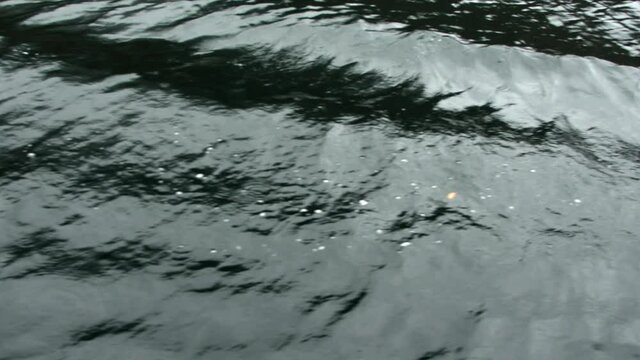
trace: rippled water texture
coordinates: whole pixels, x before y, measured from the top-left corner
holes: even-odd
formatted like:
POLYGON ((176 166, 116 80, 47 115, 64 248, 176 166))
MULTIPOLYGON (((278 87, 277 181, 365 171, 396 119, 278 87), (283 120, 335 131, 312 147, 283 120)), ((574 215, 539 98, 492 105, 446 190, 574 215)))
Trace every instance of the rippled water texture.
POLYGON ((108 360, 243 359, 277 360, 376 359, 419 360, 640 359, 640 6, 638 1, 408 1, 318 1, 0 0, 0 359, 108 360))

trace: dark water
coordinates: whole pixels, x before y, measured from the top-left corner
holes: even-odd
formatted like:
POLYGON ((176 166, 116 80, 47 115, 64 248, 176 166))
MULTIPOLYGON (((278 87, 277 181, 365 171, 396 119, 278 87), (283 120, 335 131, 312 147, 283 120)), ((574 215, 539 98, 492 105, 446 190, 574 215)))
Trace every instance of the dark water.
POLYGON ((0 0, 0 360, 17 359, 168 359, 405 359, 409 360, 640 359, 640 3, 636 1, 328 1, 0 0))

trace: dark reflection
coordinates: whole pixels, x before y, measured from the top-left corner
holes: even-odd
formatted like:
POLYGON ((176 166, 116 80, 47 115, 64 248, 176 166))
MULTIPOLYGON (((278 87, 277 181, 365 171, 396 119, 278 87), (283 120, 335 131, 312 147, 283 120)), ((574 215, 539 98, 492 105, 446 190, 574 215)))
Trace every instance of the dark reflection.
POLYGON ((59 237, 53 229, 43 229, 27 236, 23 240, 10 245, 4 248, 8 256, 5 266, 21 261, 33 261, 31 257, 42 258, 42 261, 37 261, 25 270, 9 277, 18 279, 30 276, 57 274, 77 278, 83 278, 97 276, 106 276, 142 270, 150 266, 156 265, 168 256, 166 249, 156 246, 146 244, 139 240, 132 240, 114 239, 104 244, 100 247, 88 247, 74 248, 67 246, 67 240, 59 237))
POLYGON ((143 320, 137 318, 137 320, 125 322, 121 321, 109 320, 89 327, 80 331, 70 336, 75 346, 76 344, 83 342, 92 341, 102 337, 113 336, 120 334, 125 334, 131 337, 135 336, 149 330, 149 326, 145 325, 143 320))
MULTIPOLYGON (((111 40, 101 36, 127 28, 126 21, 107 29, 92 25, 116 7, 133 5, 122 16, 135 16, 179 2, 147 1, 111 2, 85 16, 44 26, 26 26, 20 22, 42 12, 89 1, 24 2, 0 10, 0 68, 12 81, 0 121, 10 140, 0 145, 0 227, 7 225, 8 239, 0 238, 0 280, 9 290, 0 292, 7 325, 1 329, 16 351, 0 349, 0 358, 28 358, 61 349, 54 358, 118 358, 123 353, 142 359, 207 358, 262 359, 350 358, 448 359, 504 357, 530 359, 557 352, 559 358, 582 359, 556 350, 570 346, 628 358, 639 351, 623 337, 607 339, 606 326, 617 325, 620 334, 634 334, 636 323, 621 321, 634 313, 633 272, 636 192, 640 147, 594 128, 578 131, 562 114, 524 127, 511 122, 494 103, 447 111, 438 105, 464 92, 429 93, 423 79, 388 77, 381 72, 363 70, 358 63, 339 65, 331 57, 308 58, 297 47, 276 51, 272 46, 227 48, 202 54, 199 41, 182 43, 159 39, 111 40), (26 298, 34 314, 9 314, 26 298), (606 325, 575 335, 584 323, 606 325), (447 199, 449 190, 460 196, 447 199)), ((258 1, 181 2, 200 11, 153 27, 164 30, 218 11, 242 9, 245 19, 282 9, 265 22, 291 17, 345 21, 400 22, 407 34, 416 29, 442 30, 477 42, 532 47, 553 53, 593 55, 625 64, 635 65, 633 27, 614 33, 601 29, 614 15, 620 24, 634 24, 625 3, 492 2, 368 2, 308 1, 273 3, 258 1), (548 14, 583 17, 558 27, 548 14), (552 11, 541 5, 564 5, 552 11)))
MULTIPOLYGON (((491 227, 482 224, 476 223, 472 217, 458 210, 452 209, 445 206, 436 207, 431 213, 418 214, 415 212, 410 212, 404 211, 398 214, 396 219, 391 224, 388 228, 388 231, 395 232, 413 228, 417 223, 424 222, 431 224, 438 222, 447 225, 452 225, 458 229, 464 229, 468 227, 473 227, 485 230, 492 230, 491 227)), ((410 239, 419 237, 420 234, 412 234, 410 239)))
POLYGON ((246 4, 265 5, 245 12, 245 16, 267 14, 276 10, 285 10, 281 17, 272 21, 278 21, 283 17, 299 14, 317 20, 336 18, 349 22, 363 20, 374 23, 399 23, 405 25, 400 31, 408 33, 417 30, 429 30, 458 35, 464 39, 481 43, 526 47, 553 54, 568 54, 597 57, 626 65, 639 66, 640 36, 640 17, 633 1, 587 0, 569 2, 556 0, 534 1, 476 1, 472 2, 443 0, 430 1, 408 0, 380 1, 360 1, 314 0, 278 2, 260 0, 248 1, 237 1, 215 2, 202 6, 197 14, 162 26, 169 28, 207 14, 246 4))
MULTIPOLYGON (((640 160, 640 149, 636 146, 597 132, 586 134, 576 130, 564 118, 542 121, 536 127, 517 127, 495 113, 499 110, 490 104, 468 107, 459 111, 444 110, 437 107, 438 103, 460 93, 428 94, 423 84, 416 79, 393 79, 372 71, 363 72, 354 64, 335 66, 330 59, 321 58, 310 60, 298 55, 295 49, 273 51, 265 47, 224 49, 198 55, 195 50, 197 43, 179 43, 156 39, 139 39, 121 42, 105 40, 87 33, 66 29, 23 28, 4 17, 1 27, 7 36, 7 43, 14 47, 29 45, 41 61, 58 60, 60 66, 48 75, 64 77, 72 81, 93 81, 117 74, 137 74, 138 78, 120 86, 169 90, 191 98, 195 102, 213 102, 231 108, 269 108, 276 110, 280 107, 291 109, 303 120, 318 122, 341 122, 361 126, 381 123, 387 125, 401 136, 410 136, 428 133, 462 137, 491 139, 493 145, 508 147, 519 143, 553 152, 558 146, 573 148, 578 160, 599 171, 615 171, 615 167, 605 168, 613 157, 636 163, 640 160)), ((55 167, 72 162, 78 153, 90 152, 96 156, 110 158, 109 151, 102 156, 95 149, 109 148, 118 138, 95 139, 76 149, 69 149, 54 140, 74 124, 70 122, 45 134, 28 148, 14 148, 0 155, 0 171, 8 182, 39 166, 55 167), (39 157, 24 166, 25 152, 36 151, 39 157)), ((149 173, 134 160, 93 165, 92 171, 75 179, 79 186, 102 189, 104 201, 126 194, 171 195, 173 190, 159 183, 159 175, 149 173)), ((287 164, 268 169, 258 177, 251 176, 239 168, 206 168, 199 171, 215 177, 216 181, 193 185, 191 173, 173 178, 173 186, 189 187, 192 202, 222 205, 237 202, 239 198, 227 196, 252 183, 260 183, 264 195, 275 186, 284 188, 290 184, 272 182, 269 177, 285 169, 287 164)), ((335 209, 332 217, 302 219, 298 225, 302 226, 314 222, 338 221, 342 215, 352 216, 353 200, 359 193, 337 202, 346 204, 346 210, 335 209)), ((171 167, 176 164, 193 161, 204 156, 204 152, 178 155, 159 164, 171 167)), ((35 55, 13 52, 7 57, 15 67, 25 66, 20 57, 28 57, 32 62, 35 55)), ((253 232, 269 234, 271 230, 255 228, 253 232)), ((286 218, 292 214, 282 213, 279 217, 286 218)))
POLYGON ((328 322, 327 326, 331 326, 338 322, 345 317, 352 311, 356 309, 366 297, 368 293, 366 289, 354 294, 353 294, 342 303, 339 308, 328 322))
MULTIPOLYGON (((233 280, 239 275, 246 272, 254 273, 260 269, 261 263, 257 260, 247 260, 228 254, 209 259, 199 259, 190 251, 181 247, 172 250, 165 246, 147 244, 144 239, 128 240, 115 238, 99 246, 74 248, 66 239, 59 237, 54 229, 43 229, 24 237, 23 239, 3 248, 8 256, 3 266, 7 268, 14 264, 22 263, 20 272, 5 276, 0 276, 0 280, 15 279, 22 279, 35 276, 60 275, 79 279, 121 276, 129 273, 145 271, 158 274, 162 279, 178 281, 205 275, 210 285, 190 287, 184 290, 194 293, 209 293, 224 290, 230 295, 241 294, 253 290, 259 293, 282 293, 293 289, 295 282, 281 278, 254 280, 233 280)), ((122 332, 131 332, 139 323, 134 324, 101 324, 74 336, 76 342, 87 341, 100 336, 122 332)))
MULTIPOLYGON (((462 38, 479 43, 526 47, 553 54, 572 54, 582 56, 593 56, 626 65, 640 66, 640 16, 632 1, 613 1, 609 0, 568 2, 556 0, 534 1, 492 1, 474 2, 437 0, 433 1, 398 0, 392 1, 353 1, 346 4, 342 1, 332 0, 327 1, 313 0, 278 2, 260 0, 222 1, 215 1, 202 5, 192 4, 199 9, 194 14, 152 27, 153 30, 169 29, 212 13, 240 6, 250 6, 242 15, 249 16, 269 14, 277 10, 283 10, 270 21, 276 22, 288 16, 300 15, 317 20, 336 18, 348 23, 357 20, 363 20, 374 23, 399 23, 405 26, 398 31, 409 33, 416 30, 429 30, 458 35, 462 38)), ((75 3, 82 3, 88 1, 77 0, 69 2, 48 1, 3 7, 0 17, 0 29, 5 28, 7 19, 14 25, 31 16, 75 3)), ((105 16, 109 11, 129 5, 115 3, 106 5, 86 16, 44 27, 79 29, 105 16)), ((124 16, 135 16, 159 4, 154 1, 142 0, 135 3, 142 6, 126 12, 124 16)), ((106 33, 120 30, 127 25, 116 25, 122 28, 105 27, 99 30, 106 33)))
POLYGON ((417 360, 429 360, 443 358, 449 354, 450 352, 448 349, 443 347, 439 349, 431 351, 428 351, 418 358, 417 360))
POLYGON ((201 286, 187 289, 186 291, 190 293, 201 294, 209 294, 223 290, 227 290, 229 296, 246 293, 252 290, 262 294, 282 294, 288 292, 294 288, 295 283, 290 281, 285 281, 281 279, 274 279, 276 280, 242 282, 238 284, 216 282, 212 285, 201 286))
POLYGON ((53 56, 64 63, 50 75, 69 77, 74 80, 83 75, 89 80, 112 75, 135 73, 141 77, 129 86, 152 87, 169 84, 172 89, 189 96, 215 101, 230 107, 263 107, 287 105, 299 113, 303 119, 312 119, 318 121, 335 121, 346 118, 349 123, 358 124, 388 121, 406 134, 427 132, 496 138, 511 142, 523 142, 535 145, 545 143, 564 143, 569 137, 574 145, 580 147, 581 136, 560 128, 555 121, 545 122, 534 128, 516 128, 494 114, 498 109, 489 104, 467 108, 461 111, 449 111, 436 108, 439 102, 459 93, 426 95, 423 85, 415 79, 391 79, 374 72, 361 72, 355 63, 343 66, 335 66, 330 59, 309 60, 297 55, 294 49, 275 52, 265 48, 246 48, 226 49, 196 55, 193 44, 184 44, 156 39, 140 39, 122 42, 114 42, 72 31, 13 28, 9 33, 8 41, 13 44, 28 43, 46 58, 53 56))
MULTIPOLYGON (((23 28, 13 18, 5 17, 0 24, 11 44, 27 43, 35 47, 45 58, 51 56, 64 61, 60 70, 50 74, 74 78, 80 75, 90 77, 102 77, 116 74, 135 73, 141 76, 139 83, 129 85, 152 86, 167 84, 185 94, 217 101, 231 107, 245 107, 291 105, 306 119, 329 120, 347 117, 354 123, 364 123, 389 119, 403 131, 416 132, 430 131, 446 133, 504 137, 508 141, 542 142, 553 129, 553 123, 544 124, 534 129, 515 129, 492 114, 498 110, 489 105, 469 108, 461 112, 449 112, 435 109, 439 101, 457 95, 456 93, 426 95, 423 86, 415 79, 398 80, 386 78, 374 72, 361 73, 355 64, 337 67, 328 59, 307 60, 290 51, 273 52, 266 48, 247 48, 225 49, 202 55, 196 54, 191 44, 183 44, 157 39, 139 39, 123 42, 112 42, 66 28, 61 29, 23 28)), ((296 3, 296 8, 304 8, 304 4, 296 3)), ((428 6, 446 6, 436 3, 428 6)))

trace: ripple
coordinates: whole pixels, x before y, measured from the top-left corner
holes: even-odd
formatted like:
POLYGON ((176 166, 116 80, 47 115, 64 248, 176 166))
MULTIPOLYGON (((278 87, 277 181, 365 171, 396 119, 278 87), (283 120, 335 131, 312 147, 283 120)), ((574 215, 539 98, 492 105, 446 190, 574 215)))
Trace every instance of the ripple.
POLYGON ((0 303, 0 331, 7 344, 0 351, 5 358, 304 359, 582 358, 588 357, 631 358, 639 354, 637 310, 639 169, 640 158, 638 45, 638 9, 632 1, 455 2, 223 1, 10 1, 0 1, 0 220, 0 303))

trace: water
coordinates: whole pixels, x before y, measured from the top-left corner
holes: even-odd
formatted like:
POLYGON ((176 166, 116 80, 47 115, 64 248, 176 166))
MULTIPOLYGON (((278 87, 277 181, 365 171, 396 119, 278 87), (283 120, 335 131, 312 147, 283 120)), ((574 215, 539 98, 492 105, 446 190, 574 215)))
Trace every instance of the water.
POLYGON ((0 359, 274 359, 405 359, 409 360, 640 359, 640 223, 640 8, 637 1, 295 1, 9 0, 0 5, 0 359))

